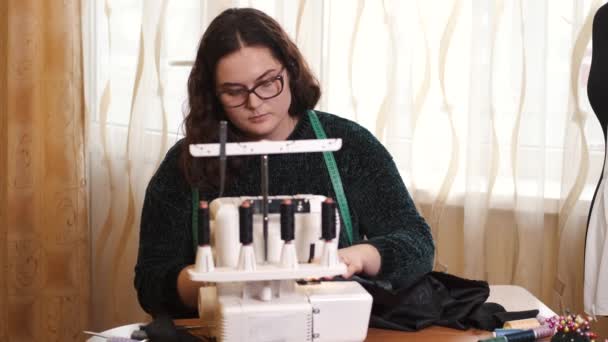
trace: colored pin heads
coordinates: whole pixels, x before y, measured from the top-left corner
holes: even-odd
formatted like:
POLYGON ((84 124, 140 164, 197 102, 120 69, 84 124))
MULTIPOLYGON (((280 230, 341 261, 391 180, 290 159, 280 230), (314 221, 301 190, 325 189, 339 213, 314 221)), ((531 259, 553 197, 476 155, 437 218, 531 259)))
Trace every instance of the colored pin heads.
POLYGON ((565 316, 555 316, 550 318, 545 321, 545 324, 557 331, 551 340, 553 342, 596 342, 598 335, 590 330, 590 320, 586 319, 579 315, 570 314, 565 316))

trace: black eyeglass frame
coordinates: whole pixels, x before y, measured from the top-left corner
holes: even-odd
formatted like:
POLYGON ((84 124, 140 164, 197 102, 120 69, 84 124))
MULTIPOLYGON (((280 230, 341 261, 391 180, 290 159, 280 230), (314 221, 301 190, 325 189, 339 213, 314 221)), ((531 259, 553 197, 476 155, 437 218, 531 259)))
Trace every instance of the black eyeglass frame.
MULTIPOLYGON (((284 89, 284 83, 283 72, 286 68, 282 68, 280 72, 275 76, 267 80, 261 82, 250 89, 243 85, 242 88, 247 94, 246 95, 243 102, 237 105, 231 106, 226 106, 229 108, 236 108, 245 105, 249 99, 251 93, 255 94, 259 99, 264 100, 268 100, 276 97, 280 95, 284 89), (276 81, 277 79, 280 83, 280 88, 278 92, 274 95, 266 97, 259 95, 256 91, 256 89, 265 84, 276 81)), ((217 93, 218 98, 221 98, 221 95, 229 91, 227 90, 223 90, 217 93)))

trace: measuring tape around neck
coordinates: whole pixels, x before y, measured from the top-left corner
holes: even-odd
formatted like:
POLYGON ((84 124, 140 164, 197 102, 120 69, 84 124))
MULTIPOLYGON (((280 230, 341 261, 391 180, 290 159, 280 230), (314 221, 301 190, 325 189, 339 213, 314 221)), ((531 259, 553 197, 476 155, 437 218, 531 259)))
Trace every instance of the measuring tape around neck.
MULTIPOLYGON (((353 243, 352 225, 350 213, 347 200, 344 191, 338 167, 332 152, 323 152, 325 162, 333 187, 338 204, 343 224, 346 234, 347 242, 349 246, 353 243)), ((325 132, 314 110, 308 110, 307 112, 313 129, 317 139, 327 139, 325 132)))

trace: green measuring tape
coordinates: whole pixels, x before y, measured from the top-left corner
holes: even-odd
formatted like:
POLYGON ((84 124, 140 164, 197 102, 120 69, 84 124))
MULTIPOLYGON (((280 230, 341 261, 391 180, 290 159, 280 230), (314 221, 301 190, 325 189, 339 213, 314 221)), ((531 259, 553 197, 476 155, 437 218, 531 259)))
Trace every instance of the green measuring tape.
MULTIPOLYGON (((333 186, 341 216, 343 225, 345 229, 348 245, 352 245, 353 241, 352 230, 352 225, 350 213, 347 201, 336 162, 332 152, 323 152, 325 163, 333 186)), ((192 234, 195 253, 198 245, 198 213, 200 196, 199 195, 199 189, 196 187, 192 187, 192 234)), ((316 114, 313 110, 308 110, 308 115, 314 132, 317 139, 327 139, 326 134, 316 114)))
MULTIPOLYGON (((334 190, 338 203, 338 205, 342 219, 343 225, 345 229, 347 240, 349 246, 353 244, 352 225, 350 213, 347 201, 336 162, 332 152, 323 152, 325 162, 334 190)), ((307 112, 317 139, 328 139, 316 113, 312 109, 307 112)))

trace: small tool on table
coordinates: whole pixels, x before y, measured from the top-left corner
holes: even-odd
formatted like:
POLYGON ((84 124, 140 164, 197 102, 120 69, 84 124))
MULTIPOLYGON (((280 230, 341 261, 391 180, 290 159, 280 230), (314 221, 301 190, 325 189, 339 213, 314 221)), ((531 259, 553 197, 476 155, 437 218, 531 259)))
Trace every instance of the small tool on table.
POLYGON ((109 342, 148 342, 147 336, 143 330, 135 330, 131 335, 131 337, 123 337, 115 336, 99 333, 88 331, 83 331, 83 333, 90 335, 99 337, 104 338, 109 342))
MULTIPOLYGON (((105 334, 89 331, 83 331, 83 333, 99 337, 104 338, 109 342, 149 342, 147 332, 142 329, 138 329, 131 333, 130 337, 122 337, 105 334)), ((193 325, 189 326, 176 326, 175 328, 178 330, 189 330, 202 328, 205 326, 199 325, 193 325)))

